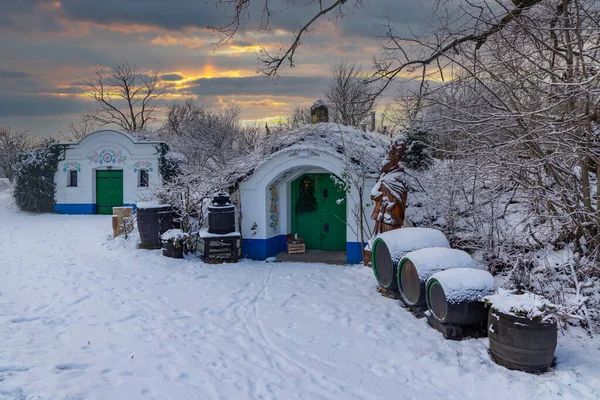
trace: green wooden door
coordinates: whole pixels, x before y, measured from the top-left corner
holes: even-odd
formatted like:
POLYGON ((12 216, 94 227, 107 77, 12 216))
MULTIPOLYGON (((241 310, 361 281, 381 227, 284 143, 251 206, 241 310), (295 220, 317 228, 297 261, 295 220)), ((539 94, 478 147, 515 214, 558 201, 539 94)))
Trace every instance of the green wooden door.
POLYGON ((123 205, 123 170, 98 170, 96 173, 96 210, 97 214, 105 214, 112 215, 112 207, 119 207, 123 205))
POLYGON ((340 189, 336 188, 330 174, 304 174, 292 183, 291 207, 292 213, 292 234, 296 234, 304 239, 307 249, 332 250, 343 251, 346 247, 346 208, 345 193, 340 189), (309 178, 313 183, 317 207, 314 212, 300 213, 295 212, 300 190, 300 186, 305 177, 309 178))

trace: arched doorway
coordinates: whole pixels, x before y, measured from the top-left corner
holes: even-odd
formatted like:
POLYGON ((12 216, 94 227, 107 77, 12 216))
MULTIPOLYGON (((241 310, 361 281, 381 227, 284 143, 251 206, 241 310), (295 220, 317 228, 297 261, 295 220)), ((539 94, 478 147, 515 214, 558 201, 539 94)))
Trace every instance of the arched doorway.
POLYGON ((291 182, 290 210, 292 235, 296 235, 304 239, 307 250, 319 250, 346 251, 346 232, 347 228, 345 191, 336 182, 343 182, 329 173, 305 173, 291 182))

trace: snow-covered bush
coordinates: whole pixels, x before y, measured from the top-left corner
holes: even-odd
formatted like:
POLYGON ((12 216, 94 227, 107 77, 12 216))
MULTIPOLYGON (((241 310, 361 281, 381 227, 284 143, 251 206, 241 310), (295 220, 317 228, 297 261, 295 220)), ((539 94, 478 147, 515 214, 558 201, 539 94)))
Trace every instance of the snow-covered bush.
POLYGON ((52 212, 55 204, 55 194, 56 188, 54 177, 58 167, 58 164, 64 157, 66 146, 47 142, 44 147, 27 151, 19 155, 15 171, 15 183, 14 196, 18 207, 23 211, 36 212, 52 212))

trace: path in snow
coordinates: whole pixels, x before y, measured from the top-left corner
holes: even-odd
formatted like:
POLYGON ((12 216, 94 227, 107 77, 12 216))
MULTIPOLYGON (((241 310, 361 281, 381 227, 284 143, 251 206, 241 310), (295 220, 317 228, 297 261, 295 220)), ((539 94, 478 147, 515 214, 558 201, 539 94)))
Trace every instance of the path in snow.
POLYGON ((168 399, 282 399, 497 398, 594 398, 600 395, 600 340, 575 338, 573 333, 559 338, 558 365, 553 372, 540 376, 507 370, 492 363, 487 353, 487 339, 450 342, 389 299, 379 296, 371 271, 366 268, 312 264, 245 262, 221 265, 206 265, 195 259, 175 260, 162 257, 160 251, 136 250, 134 240, 111 240, 110 216, 30 215, 16 212, 7 193, 0 193, 0 399, 168 399))

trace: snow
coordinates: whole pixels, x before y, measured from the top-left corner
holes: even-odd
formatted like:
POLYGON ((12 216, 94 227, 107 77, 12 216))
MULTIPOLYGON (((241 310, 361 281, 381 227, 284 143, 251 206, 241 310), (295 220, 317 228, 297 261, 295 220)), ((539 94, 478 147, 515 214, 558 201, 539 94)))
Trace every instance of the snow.
POLYGON ((161 235, 162 242, 163 241, 171 241, 184 239, 190 236, 188 235, 190 234, 185 233, 180 229, 169 229, 161 235))
POLYGON ((445 247, 425 247, 405 254, 403 258, 411 261, 417 270, 421 281, 426 282, 430 276, 439 271, 451 268, 475 268, 477 267, 471 256, 467 253, 461 250, 453 249, 445 247))
POLYGON ((526 317, 530 319, 540 318, 545 321, 550 321, 554 320, 553 310, 556 310, 556 306, 541 296, 528 292, 521 294, 514 294, 514 291, 502 289, 499 289, 498 293, 485 297, 486 301, 492 304, 493 308, 503 313, 517 316, 526 317))
POLYGON ((7 191, 11 186, 9 179, 5 178, 0 178, 0 192, 3 191, 7 191))
POLYGON ((399 306, 397 301, 379 295, 370 268, 301 263, 272 263, 245 261, 235 264, 208 265, 191 256, 181 260, 163 257, 160 250, 138 250, 136 234, 112 240, 111 215, 36 215, 17 212, 6 192, 0 195, 0 399, 367 399, 403 398, 410 399, 456 398, 467 399, 595 398, 600 392, 600 338, 588 338, 582 331, 572 329, 559 336, 556 368, 540 376, 498 367, 488 356, 488 339, 447 341, 436 331, 399 306))
POLYGON ((199 231, 199 236, 202 238, 209 238, 230 237, 238 237, 242 235, 238 232, 231 232, 226 234, 222 234, 210 233, 207 228, 204 228, 199 231))
POLYGON ((169 207, 171 206, 168 204, 163 204, 156 202, 140 202, 136 204, 137 209, 151 209, 169 207))
POLYGON ((444 291, 447 301, 451 303, 458 303, 482 300, 484 296, 491 295, 495 292, 495 281, 493 276, 489 272, 482 270, 476 269, 472 268, 455 268, 449 269, 435 273, 427 280, 427 287, 433 280, 437 280, 441 285, 444 291))
POLYGON ((379 234, 374 240, 380 239, 384 241, 389 248, 392 258, 395 262, 400 260, 407 253, 419 249, 427 247, 450 247, 449 242, 441 231, 429 228, 414 228, 401 228, 379 234))

